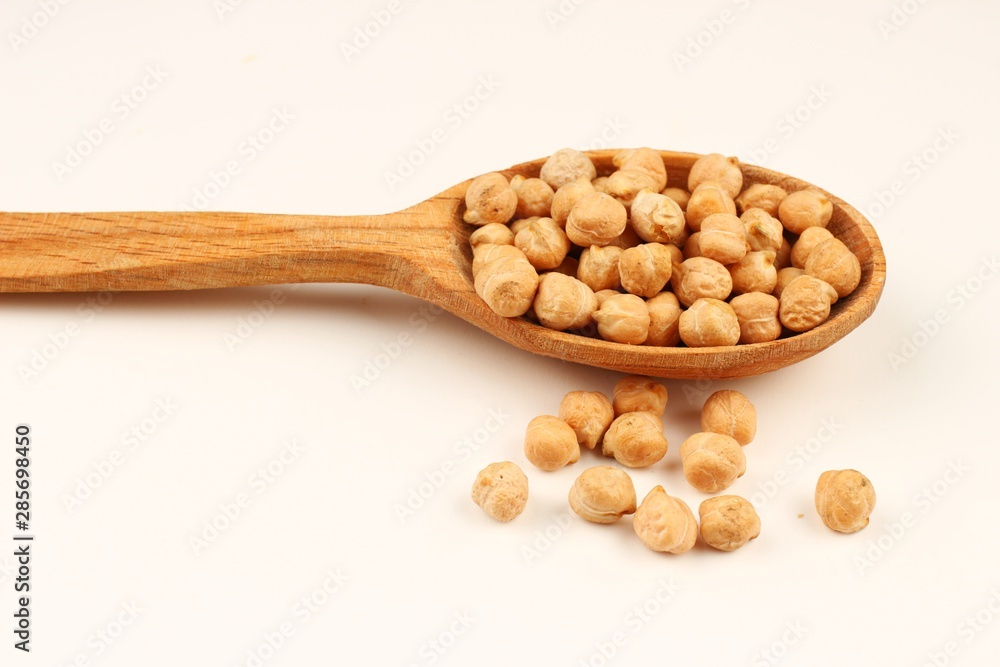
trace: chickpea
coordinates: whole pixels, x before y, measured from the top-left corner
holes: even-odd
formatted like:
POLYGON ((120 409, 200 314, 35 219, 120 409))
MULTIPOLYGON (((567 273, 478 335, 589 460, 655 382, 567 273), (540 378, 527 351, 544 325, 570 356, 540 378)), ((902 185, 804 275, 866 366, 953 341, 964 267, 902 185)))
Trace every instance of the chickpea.
POLYGON ((551 270, 571 277, 576 277, 579 270, 579 260, 571 256, 567 256, 560 265, 551 270))
POLYGON ((552 415, 543 415, 534 418, 528 423, 524 444, 524 452, 528 461, 543 471, 551 471, 579 461, 580 450, 575 431, 564 421, 552 415))
POLYGON ((595 192, 586 195, 578 201, 569 214, 566 224, 566 232, 571 242, 584 247, 595 245, 607 245, 624 231, 627 219, 627 212, 624 206, 609 195, 595 192))
POLYGON ((617 468, 606 466, 596 466, 587 469, 576 479, 569 493, 569 503, 572 510, 578 515, 588 521, 601 524, 612 524, 626 514, 633 514, 636 509, 637 498, 633 482, 626 472, 617 468))
POLYGON ((698 299, 709 298, 724 300, 728 298, 732 291, 732 278, 725 266, 714 260, 703 257, 692 257, 685 260, 674 267, 671 278, 673 290, 681 304, 690 308, 698 299))
POLYGON ((631 220, 632 226, 639 237, 647 242, 674 243, 685 229, 686 224, 683 211, 675 201, 667 196, 649 191, 643 190, 636 195, 631 206, 631 220))
POLYGON ((701 425, 702 431, 722 434, 731 437, 742 446, 750 443, 756 435, 757 419, 756 409, 744 394, 735 390, 721 390, 713 393, 705 402, 701 414, 701 425))
POLYGON ((785 286, 799 276, 805 275, 805 271, 803 269, 792 267, 786 267, 781 269, 777 273, 777 278, 775 286, 771 293, 776 297, 780 297, 785 286))
POLYGON ((606 183, 607 193, 627 207, 631 207, 637 194, 644 190, 655 190, 656 181, 643 171, 635 170, 619 170, 610 174, 606 183))
POLYGON ((620 294, 607 297, 592 317, 598 324, 598 332, 602 338, 609 341, 634 345, 642 344, 648 336, 650 321, 650 316, 646 304, 641 297, 629 294, 620 294))
MULTIPOLYGON (((476 292, 494 312, 504 317, 517 317, 525 314, 532 305, 539 282, 538 273, 522 255, 522 257, 510 256, 497 258, 484 265, 475 276, 474 285, 476 292)), ((517 250, 511 246, 492 246, 496 248, 510 248, 517 250)))
POLYGON ((730 552, 740 548, 752 540, 759 536, 761 524, 759 517, 751 503, 742 497, 733 495, 724 495, 706 499, 699 505, 700 534, 704 542, 711 547, 723 551, 730 552))
POLYGON ((638 148, 619 151, 613 158, 613 164, 621 171, 637 171, 646 175, 652 183, 652 189, 658 193, 667 186, 667 174, 664 162, 658 152, 649 148, 638 148))
POLYGON ((747 254, 748 246, 744 224, 737 216, 725 213, 708 215, 702 222, 700 231, 699 246, 701 256, 713 259, 723 264, 731 264, 739 261, 747 254))
POLYGON ((492 223, 507 223, 513 216, 517 206, 518 199, 507 180, 503 175, 495 171, 475 178, 468 187, 465 195, 466 209, 462 219, 469 224, 482 225, 492 223))
POLYGON ((609 178, 606 176, 601 176, 591 180, 592 185, 596 191, 601 193, 608 194, 608 182, 609 178))
POLYGON ((702 221, 710 215, 717 213, 736 214, 736 207, 734 201, 719 184, 711 181, 706 181, 692 192, 685 211, 687 224, 694 231, 700 231, 702 221))
POLYGON ((791 254, 791 245, 787 239, 783 238, 781 247, 779 249, 776 254, 774 265, 779 271, 783 268, 791 266, 791 262, 790 258, 791 254))
POLYGON ((636 233, 631 223, 627 223, 621 234, 609 243, 622 249, 626 249, 637 246, 642 244, 643 242, 636 233))
POLYGON ((675 294, 671 292, 661 292, 660 294, 647 300, 646 303, 650 318, 649 332, 645 344, 659 346, 676 346, 680 343, 679 324, 679 318, 682 311, 678 300, 675 294))
POLYGON ((619 261, 624 251, 615 245, 603 246, 592 245, 581 253, 577 277, 595 291, 610 289, 617 290, 622 286, 619 271, 619 261))
POLYGON ((739 160, 735 157, 727 157, 717 153, 704 155, 697 159, 690 169, 688 180, 688 189, 693 191, 704 182, 711 181, 718 183, 730 198, 734 198, 739 195, 743 184, 743 176, 739 166, 739 160))
POLYGON ((508 226, 511 231, 515 236, 522 230, 539 220, 542 216, 531 216, 527 218, 516 219, 510 222, 508 226))
POLYGON ((618 264, 621 286, 629 293, 644 297, 652 297, 660 293, 669 280, 672 273, 672 256, 665 246, 659 243, 646 243, 623 251, 618 264))
POLYGON ((711 298, 701 298, 694 302, 691 307, 681 313, 679 320, 679 331, 681 339, 688 347, 702 347, 732 345, 737 344, 740 334, 739 322, 732 307, 726 302, 711 298))
POLYGON ((670 255, 672 265, 681 263, 685 258, 683 252, 680 247, 672 243, 664 244, 665 248, 670 255))
POLYGON ((740 214, 754 208, 761 209, 773 217, 777 216, 781 201, 787 196, 787 192, 779 186, 767 184, 752 184, 734 199, 740 214))
POLYGON ((804 230, 792 246, 791 249, 790 260, 793 267, 804 269, 806 261, 809 255, 815 247, 824 241, 834 238, 832 233, 824 227, 811 227, 804 230))
POLYGON ((869 524, 869 518, 875 506, 876 494, 870 480, 857 470, 846 469, 826 471, 820 475, 815 492, 815 505, 822 521, 829 528, 840 533, 852 533, 860 531, 869 524))
POLYGON ((700 245, 701 232, 699 231, 690 234, 683 246, 682 254, 684 259, 688 259, 696 257, 702 257, 700 245))
POLYGON ((541 216, 517 232, 514 239, 514 245, 525 254, 528 261, 538 270, 554 269, 562 263, 571 249, 571 243, 565 233, 553 219, 541 216))
POLYGON ((510 182, 510 186, 519 199, 515 211, 516 217, 544 216, 549 215, 554 193, 553 188, 541 178, 526 178, 520 175, 515 175, 510 182))
POLYGON ((782 332, 782 326, 778 316, 779 308, 779 300, 775 295, 758 292, 751 292, 734 297, 729 303, 735 313, 740 327, 740 336, 739 343, 745 344, 767 342, 778 339, 782 332))
POLYGON ((473 231, 469 238, 470 246, 474 249, 481 245, 487 244, 502 245, 513 245, 514 241, 514 234, 507 226, 500 223, 489 223, 473 231))
POLYGON ((589 287, 575 278, 556 272, 547 272, 540 277, 536 296, 534 302, 534 311, 540 323, 545 327, 556 330, 579 329, 590 323, 598 306, 596 297, 589 287))
POLYGON ((601 442, 615 415, 611 401, 601 392, 573 391, 566 394, 560 404, 558 416, 573 429, 580 445, 592 450, 601 442))
POLYGON ((698 526, 694 515, 686 503, 679 499, 668 495, 662 486, 657 485, 649 492, 638 507, 633 518, 633 528, 640 540, 653 551, 680 554, 690 550, 696 543, 698 535, 698 526))
POLYGON ((680 454, 685 477, 693 487, 705 493, 715 493, 727 489, 734 481, 745 473, 746 459, 741 447, 733 437, 717 433, 703 432, 692 435, 683 442, 680 449, 680 454))
POLYGON ((803 275, 789 282, 783 289, 779 298, 779 316, 782 324, 790 330, 799 333, 810 330, 822 323, 829 317, 831 304, 836 300, 836 293, 831 286, 819 279, 808 275, 803 275))
POLYGON ((681 188, 673 187, 666 187, 660 193, 671 198, 677 203, 682 210, 686 210, 687 204, 690 198, 690 192, 681 188))
POLYGON ((832 238, 822 242, 809 254, 804 267, 806 273, 822 280, 829 284, 837 293, 838 297, 844 297, 852 293, 861 281, 861 269, 860 262, 856 256, 843 242, 836 238, 832 238))
POLYGON ((744 211, 740 218, 743 223, 747 240, 752 251, 773 250, 777 252, 781 247, 783 240, 783 228, 780 222, 765 211, 758 208, 752 208, 744 211))
POLYGON ((668 392, 664 385, 651 378, 643 376, 631 375, 622 378, 616 383, 613 393, 613 403, 614 413, 616 417, 629 412, 650 412, 659 416, 663 415, 668 399, 668 392))
POLYGON ((563 148, 552 154, 541 167, 540 178, 552 188, 557 190, 566 184, 581 177, 591 180, 596 177, 596 169, 593 163, 586 154, 571 148, 563 148))
POLYGON ((607 299, 613 296, 619 296, 622 294, 618 290, 610 289, 603 289, 595 292, 595 296, 598 300, 598 307, 602 306, 607 299))
POLYGON ((804 190, 788 194, 781 202, 778 212, 778 217, 785 229, 794 234, 800 234, 809 227, 817 226, 826 227, 832 215, 832 203, 826 195, 814 190, 804 190))
POLYGON ((555 191, 551 204, 551 217, 562 226, 566 223, 570 212, 575 204, 586 195, 597 191, 588 178, 584 176, 565 184, 555 191))
POLYGON ((522 470, 514 463, 507 461, 492 463, 478 473, 472 488, 472 500, 492 518, 501 522, 509 522, 522 513, 526 505, 528 496, 528 480, 522 470))
POLYGON ((513 257, 527 261, 524 253, 512 245, 503 245, 487 243, 483 243, 473 248, 473 254, 472 273, 473 277, 477 276, 485 265, 496 259, 504 257, 513 257))
POLYGON ((765 251, 753 251, 746 254, 741 260, 727 266, 733 282, 733 292, 739 294, 754 292, 772 293, 777 281, 777 271, 774 267, 775 252, 771 250, 765 251))
POLYGON ((629 412, 616 417, 603 438, 602 451, 605 456, 612 456, 621 464, 627 467, 645 467, 660 461, 666 454, 669 445, 663 433, 662 422, 656 414, 649 412, 629 412))

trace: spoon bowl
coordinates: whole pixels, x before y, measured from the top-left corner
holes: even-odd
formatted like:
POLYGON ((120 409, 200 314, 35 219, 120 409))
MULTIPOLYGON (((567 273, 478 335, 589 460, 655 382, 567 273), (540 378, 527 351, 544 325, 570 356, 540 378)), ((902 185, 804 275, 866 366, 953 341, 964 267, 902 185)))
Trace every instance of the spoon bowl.
MULTIPOLYGON (((181 290, 302 282, 344 282, 385 286, 434 303, 514 346, 533 353, 622 372, 680 379, 718 379, 751 376, 781 368, 815 355, 849 333, 874 311, 885 283, 885 257, 873 226, 855 209, 827 192, 834 208, 828 229, 857 255, 862 267, 861 283, 852 293, 832 306, 830 319, 812 330, 765 343, 706 348, 633 346, 547 329, 524 318, 504 318, 493 312, 474 291, 469 236, 476 228, 463 222, 464 196, 471 179, 405 210, 377 216, 323 216, 198 212, 0 213, 0 292, 59 292, 181 290)), ((777 185, 791 192, 816 186, 764 168, 741 164, 745 185, 762 182, 777 185)), ((661 151, 670 183, 683 183, 698 154, 661 151)), ((546 157, 501 170, 505 176, 537 177, 546 157)), ((613 172, 613 149, 587 152, 601 176, 613 172)))

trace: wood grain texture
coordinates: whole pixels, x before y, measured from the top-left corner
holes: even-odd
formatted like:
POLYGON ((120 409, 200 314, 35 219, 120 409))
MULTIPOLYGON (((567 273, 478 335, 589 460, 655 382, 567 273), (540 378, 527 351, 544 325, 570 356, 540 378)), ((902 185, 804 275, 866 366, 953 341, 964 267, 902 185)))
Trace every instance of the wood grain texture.
MULTIPOLYGON (((347 282, 386 286, 436 304, 505 341, 530 352, 624 372, 675 378, 733 378, 768 372, 805 359, 839 340, 866 319, 877 305, 885 281, 885 257, 875 231, 857 210, 827 192, 835 208, 829 229, 860 257, 862 280, 856 291, 833 306, 831 318, 815 330, 766 343, 712 348, 629 346, 546 329, 519 318, 500 318, 483 303, 473 289, 468 236, 474 228, 461 222, 467 181, 409 209, 385 215, 344 217, 202 212, 0 213, 0 292, 51 292, 184 290, 300 282, 347 282)), ((774 183, 790 191, 816 187, 800 180, 752 165, 741 165, 746 183, 774 183)), ((670 182, 685 184, 688 170, 700 155, 662 151, 670 182)), ((589 151, 601 175, 610 174, 615 150, 589 151)), ((544 158, 511 167, 501 173, 537 176, 544 158)))

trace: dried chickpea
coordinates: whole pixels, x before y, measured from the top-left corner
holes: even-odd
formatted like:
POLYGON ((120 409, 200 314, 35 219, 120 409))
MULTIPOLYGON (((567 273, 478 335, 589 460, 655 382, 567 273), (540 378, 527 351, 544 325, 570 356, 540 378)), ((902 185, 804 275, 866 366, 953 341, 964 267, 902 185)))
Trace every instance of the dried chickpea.
POLYGON ((861 473, 852 469, 826 471, 820 475, 815 492, 815 505, 822 521, 829 528, 840 533, 854 533, 866 527, 876 502, 876 495, 871 482, 861 473))
POLYGON ((660 193, 671 198, 677 203, 682 210, 686 210, 687 204, 690 198, 690 192, 681 188, 673 187, 666 187, 660 193))
POLYGON ((692 257, 685 260, 674 267, 671 278, 673 290, 681 304, 690 308, 699 298, 710 298, 724 300, 728 298, 732 291, 732 278, 725 266, 714 260, 703 257, 692 257))
POLYGON ((527 260, 523 252, 512 245, 504 245, 488 243, 483 243, 473 248, 473 254, 472 273, 473 277, 477 276, 483 267, 490 262, 501 257, 512 257, 527 260))
POLYGON ((637 194, 644 190, 654 190, 656 183, 646 172, 635 170, 618 170, 609 175, 606 185, 607 193, 627 207, 631 207, 637 194))
MULTIPOLYGON (((682 311, 678 300, 675 294, 671 292, 661 292, 660 294, 647 300, 646 303, 650 319, 649 331, 645 344, 659 346, 676 346, 680 343, 679 324, 679 318, 682 311)), ((775 320, 777 310, 775 305, 775 320)))
POLYGON ((689 550, 695 545, 698 535, 698 526, 694 515, 687 504, 677 498, 668 495, 662 486, 656 486, 646 496, 636 510, 633 520, 634 531, 642 542, 653 551, 680 554, 689 550))
POLYGON ((619 171, 609 177, 608 185, 609 193, 618 198, 630 202, 639 191, 649 188, 658 193, 665 188, 667 183, 667 175, 665 165, 659 153, 651 148, 625 149, 616 153, 612 161, 619 171))
POLYGON ((623 232, 607 245, 613 245, 625 249, 637 246, 644 242, 639 237, 630 223, 627 223, 623 232))
POLYGON ((573 277, 558 272, 549 272, 541 275, 533 306, 535 314, 542 325, 548 328, 560 331, 581 328, 590 323, 597 308, 597 299, 592 290, 582 282, 573 277))
POLYGON ((664 385, 649 377, 630 375, 622 378, 616 383, 613 393, 613 403, 614 413, 616 417, 629 412, 650 412, 659 416, 663 415, 668 399, 668 392, 664 385))
POLYGON ((551 471, 579 461, 580 450, 575 431, 564 421, 552 415, 542 415, 532 419, 528 424, 524 444, 524 452, 528 461, 543 471, 551 471))
POLYGON ((711 181, 703 183, 691 193, 685 212, 688 226, 694 231, 699 231, 703 220, 710 215, 718 213, 736 214, 736 207, 734 201, 719 184, 711 181))
POLYGON ((615 417, 611 401, 602 392, 573 391, 566 394, 560 404, 558 416, 574 430, 579 444, 591 450, 601 443, 606 432, 615 417))
POLYGON ((713 259, 723 264, 730 264, 740 261, 746 254, 749 248, 743 222, 736 215, 725 213, 718 213, 707 216, 702 222, 700 231, 699 246, 701 256, 713 259))
POLYGON ((661 243, 646 243, 623 251, 618 263, 621 286, 629 293, 644 297, 652 297, 660 293, 669 280, 672 273, 672 254, 661 243))
POLYGON ((608 194, 607 184, 608 182, 608 176, 602 176, 592 179, 591 183, 595 190, 595 191, 603 193, 608 194))
POLYGON ((528 496, 528 479, 520 468, 512 462, 497 462, 490 464, 478 473, 473 485, 471 494, 473 501, 495 520, 508 523, 522 513, 526 505, 528 496))
POLYGON ((465 222, 477 225, 484 225, 490 223, 507 223, 513 216, 517 206, 517 197, 506 178, 498 172, 492 172, 473 179, 468 188, 465 195, 466 211, 462 217, 465 222))
POLYGON ((779 316, 782 324, 790 330, 799 333, 810 330, 822 323, 829 317, 831 304, 836 300, 836 293, 831 286, 819 279, 808 275, 802 275, 789 282, 783 289, 779 298, 779 316))
POLYGON ((553 188, 541 178, 526 178, 520 175, 515 175, 510 182, 510 186, 517 196, 518 200, 515 212, 516 217, 545 216, 549 215, 554 193, 553 188))
POLYGON ((539 217, 522 228, 515 234, 514 245, 525 254, 528 261, 538 270, 554 269, 562 263, 571 249, 571 243, 563 230, 553 219, 546 217, 539 217))
POLYGON ((740 334, 739 322, 732 307, 724 301, 711 298, 702 298, 697 300, 686 310, 682 312, 679 318, 679 333, 682 341, 689 347, 701 347, 733 345, 737 344, 740 334))
MULTIPOLYGON (((476 292, 494 312, 504 317, 517 317, 525 314, 532 305, 539 282, 538 273, 524 257, 522 252, 522 257, 510 256, 500 257, 485 264, 475 276, 474 283, 476 292)), ((492 246, 496 248, 510 248, 517 250, 511 246, 492 246)))
POLYGON ((645 190, 639 192, 633 200, 630 211, 632 226, 639 237, 647 242, 670 243, 675 243, 685 228, 686 224, 684 214, 679 205, 672 199, 664 195, 645 190))
POLYGON ((598 324, 598 332, 603 339, 614 342, 636 345, 643 344, 648 336, 650 321, 650 316, 645 301, 640 297, 629 294, 618 294, 607 297, 592 317, 598 324))
POLYGON ((555 190, 570 182, 582 177, 592 180, 596 177, 596 169, 593 163, 586 154, 571 148, 563 148, 552 154, 541 167, 540 178, 555 190))
POLYGON ((775 252, 772 250, 748 252, 741 260, 727 266, 733 282, 733 293, 740 294, 755 292, 771 293, 777 283, 777 271, 774 267, 775 252))
POLYGON ((595 192, 594 188, 590 180, 584 176, 565 184, 555 191, 551 204, 551 217, 562 226, 564 226, 571 210, 576 203, 586 195, 595 192))
POLYGON ((515 236, 521 231, 540 219, 542 216, 532 216, 527 218, 516 219, 510 222, 508 227, 515 236))
POLYGON ((785 229, 794 234, 801 234, 805 229, 815 226, 826 227, 832 215, 832 202, 823 194, 814 190, 803 190, 788 194, 781 202, 778 211, 778 217, 785 229))
POLYGON ((470 246, 474 249, 479 246, 484 244, 505 245, 513 245, 514 241, 514 233, 505 225, 498 223, 490 223, 475 230, 469 237, 470 246))
POLYGON ((637 498, 632 480, 626 472, 617 468, 606 466, 596 466, 586 469, 575 481, 569 492, 569 503, 572 510, 578 515, 588 521, 601 524, 614 523, 624 515, 635 513, 637 498))
POLYGON ((734 297, 729 303, 735 313, 740 327, 740 336, 739 343, 745 344, 767 342, 778 339, 782 332, 782 326, 778 316, 779 308, 779 300, 775 295, 758 292, 751 292, 734 297))
POLYGON ((660 461, 666 454, 669 445, 663 433, 662 422, 656 414, 649 412, 628 412, 617 417, 612 423, 605 435, 602 445, 602 451, 605 456, 612 456, 621 464, 627 467, 645 467, 660 461))
POLYGON ((702 431, 722 434, 733 438, 741 446, 750 443, 756 434, 757 418, 756 409, 744 394, 735 390, 722 390, 714 392, 706 401, 701 412, 701 425, 702 431))
POLYGON ((623 205, 607 194, 595 192, 586 195, 578 201, 569 214, 566 224, 566 232, 571 242, 584 247, 595 245, 607 245, 624 231, 627 220, 627 211, 623 205))
POLYGON ((741 214, 750 209, 755 208, 761 209, 773 217, 777 216, 780 203, 787 196, 787 192, 779 186, 767 184, 752 184, 735 198, 736 205, 741 214))
POLYGON ((595 291, 609 289, 618 290, 621 286, 619 270, 619 261, 624 251, 619 247, 613 245, 605 246, 592 245, 581 253, 577 277, 595 291))
POLYGON ((751 250, 757 251, 762 250, 773 250, 777 252, 781 247, 783 240, 783 228, 780 222, 765 211, 758 208, 752 208, 743 212, 740 218, 743 223, 747 240, 751 250))
POLYGON ((735 157, 727 157, 717 153, 711 153, 698 158, 690 169, 688 180, 688 189, 693 191, 704 182, 711 181, 718 183, 731 198, 737 197, 740 193, 743 183, 743 176, 739 166, 739 160, 735 157))
POLYGON ((576 277, 579 269, 579 261, 575 258, 571 256, 566 256, 560 265, 551 270, 571 277, 576 277))
POLYGON ((670 253, 671 259, 671 264, 678 264, 682 262, 685 258, 683 252, 680 247, 674 244, 670 243, 671 244, 664 244, 666 250, 670 253))
POLYGON ((685 477, 694 488, 706 493, 715 493, 724 490, 745 473, 746 459, 741 447, 732 437, 718 433, 704 432, 692 435, 683 442, 680 448, 680 454, 685 477))
POLYGON ((788 239, 783 238, 781 247, 777 251, 774 265, 779 271, 783 268, 791 266, 791 262, 790 258, 791 254, 791 245, 788 239))
POLYGON ((777 278, 775 286, 771 293, 776 297, 780 297, 785 286, 793 280, 801 275, 805 275, 805 271, 803 269, 792 267, 787 267, 780 269, 777 273, 777 278))
POLYGON ((804 230, 799 236, 791 248, 790 260, 793 267, 804 269, 807 258, 816 246, 825 241, 834 238, 832 233, 824 227, 811 227, 804 230))
POLYGON ((700 534, 704 542, 711 547, 723 551, 730 552, 738 549, 759 536, 761 524, 759 517, 751 503, 742 497, 733 495, 723 495, 707 499, 699 505, 700 534))
POLYGON ((684 244, 682 252, 683 258, 686 259, 702 256, 701 252, 700 243, 701 232, 699 231, 690 234, 684 244))
POLYGON ((602 306, 605 301, 609 298, 613 296, 619 296, 622 294, 618 290, 612 289, 603 289, 595 292, 595 296, 598 300, 598 307, 602 306))
POLYGON ((831 238, 820 243, 809 254, 804 266, 806 273, 822 280, 829 284, 837 293, 838 297, 844 297, 853 292, 860 282, 861 276, 861 265, 857 257, 843 242, 836 238, 831 238))

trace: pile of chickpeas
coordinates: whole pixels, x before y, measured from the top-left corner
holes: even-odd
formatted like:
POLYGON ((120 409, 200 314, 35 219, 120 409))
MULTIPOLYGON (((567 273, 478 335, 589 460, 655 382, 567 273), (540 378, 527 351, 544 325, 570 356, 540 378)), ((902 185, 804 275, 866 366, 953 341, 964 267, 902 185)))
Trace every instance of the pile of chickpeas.
POLYGON ((861 280, 861 264, 849 248, 826 229, 833 211, 832 203, 821 191, 805 190, 789 193, 776 185, 754 184, 744 189, 738 159, 717 154, 702 155, 691 167, 685 188, 667 186, 667 172, 660 153, 648 148, 622 150, 613 157, 614 173, 600 177, 588 155, 569 148, 556 151, 542 166, 538 177, 506 177, 496 171, 473 179, 466 191, 464 221, 479 227, 472 234, 474 289, 493 311, 505 317, 526 316, 551 329, 586 334, 595 331, 604 340, 635 345, 703 347, 765 342, 815 328, 829 317, 831 305, 852 292, 861 280))
MULTIPOLYGON (((637 537, 651 550, 678 554, 690 550, 700 537, 705 544, 718 550, 734 551, 760 535, 761 522, 751 502, 737 495, 716 495, 701 502, 697 521, 689 506, 657 484, 638 505, 635 487, 626 469, 650 467, 663 459, 669 447, 661 423, 668 399, 666 386, 648 377, 626 376, 615 385, 612 399, 597 391, 572 391, 563 398, 557 415, 541 415, 529 421, 524 440, 524 456, 541 471, 553 471, 580 461, 581 449, 596 450, 623 466, 599 465, 585 469, 574 482, 567 496, 570 509, 589 522, 610 524, 629 514, 637 537)), ((757 412, 745 395, 732 389, 714 392, 702 406, 701 431, 688 437, 679 448, 684 477, 691 486, 708 495, 725 491, 747 470, 743 447, 755 439, 757 412)), ((825 525, 836 531, 850 533, 865 528, 876 501, 870 480, 856 470, 827 471, 819 478, 815 494, 816 509, 825 525)), ((493 518, 504 523, 519 516, 528 501, 528 478, 514 462, 491 463, 477 475, 472 491, 472 499, 493 518)))

